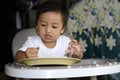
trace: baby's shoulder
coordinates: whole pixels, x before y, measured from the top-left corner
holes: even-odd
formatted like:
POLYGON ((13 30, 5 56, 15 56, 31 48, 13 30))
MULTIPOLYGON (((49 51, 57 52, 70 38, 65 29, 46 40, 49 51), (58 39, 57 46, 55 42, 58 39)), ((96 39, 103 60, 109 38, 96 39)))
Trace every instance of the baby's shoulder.
POLYGON ((59 39, 64 40, 70 40, 70 38, 69 37, 65 35, 61 35, 59 38, 59 39))
POLYGON ((28 36, 28 39, 32 40, 36 40, 40 39, 40 37, 36 35, 34 36, 28 36))

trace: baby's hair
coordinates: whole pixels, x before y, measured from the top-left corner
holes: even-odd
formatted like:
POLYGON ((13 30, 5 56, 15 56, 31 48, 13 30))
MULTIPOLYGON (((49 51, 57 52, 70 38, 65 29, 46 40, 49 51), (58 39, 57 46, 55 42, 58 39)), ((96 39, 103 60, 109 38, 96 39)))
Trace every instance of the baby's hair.
POLYGON ((44 13, 52 11, 59 12, 61 13, 63 24, 63 28, 66 28, 67 23, 69 14, 68 10, 66 6, 62 4, 63 3, 57 0, 49 0, 47 1, 46 1, 39 5, 36 16, 36 24, 37 22, 37 21, 40 15, 44 13))

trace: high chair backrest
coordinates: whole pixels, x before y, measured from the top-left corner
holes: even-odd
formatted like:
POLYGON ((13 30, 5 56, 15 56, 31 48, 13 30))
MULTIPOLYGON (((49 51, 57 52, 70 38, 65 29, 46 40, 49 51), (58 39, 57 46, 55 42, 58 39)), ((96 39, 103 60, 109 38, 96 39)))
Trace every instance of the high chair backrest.
POLYGON ((18 48, 20 48, 25 41, 26 41, 28 36, 38 35, 37 34, 35 28, 29 28, 27 29, 23 29, 21 30, 17 33, 16 34, 14 38, 13 39, 12 46, 13 56, 15 57, 16 52, 18 48))

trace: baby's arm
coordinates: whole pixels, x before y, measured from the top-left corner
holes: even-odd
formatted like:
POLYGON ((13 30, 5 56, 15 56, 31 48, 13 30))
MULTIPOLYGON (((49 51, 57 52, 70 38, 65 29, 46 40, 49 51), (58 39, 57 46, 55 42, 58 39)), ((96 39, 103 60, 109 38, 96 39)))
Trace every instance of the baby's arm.
POLYGON ((21 50, 19 50, 16 52, 15 59, 17 61, 23 59, 27 58, 26 57, 26 52, 21 50))
POLYGON ((30 58, 39 57, 37 56, 38 52, 39 49, 37 48, 28 48, 26 51, 18 50, 16 53, 15 59, 16 61, 27 58, 30 58))

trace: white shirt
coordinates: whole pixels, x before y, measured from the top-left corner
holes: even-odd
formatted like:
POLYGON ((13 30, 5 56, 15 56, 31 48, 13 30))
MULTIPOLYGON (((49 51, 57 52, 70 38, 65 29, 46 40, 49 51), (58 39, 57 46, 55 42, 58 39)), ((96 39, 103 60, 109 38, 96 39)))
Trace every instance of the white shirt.
POLYGON ((71 41, 69 37, 62 35, 57 39, 57 42, 54 48, 47 48, 42 42, 39 36, 29 36, 27 40, 19 50, 26 51, 26 49, 31 47, 35 48, 39 47, 38 56, 39 57, 66 57, 65 54, 65 50, 67 50, 69 42, 71 41))

